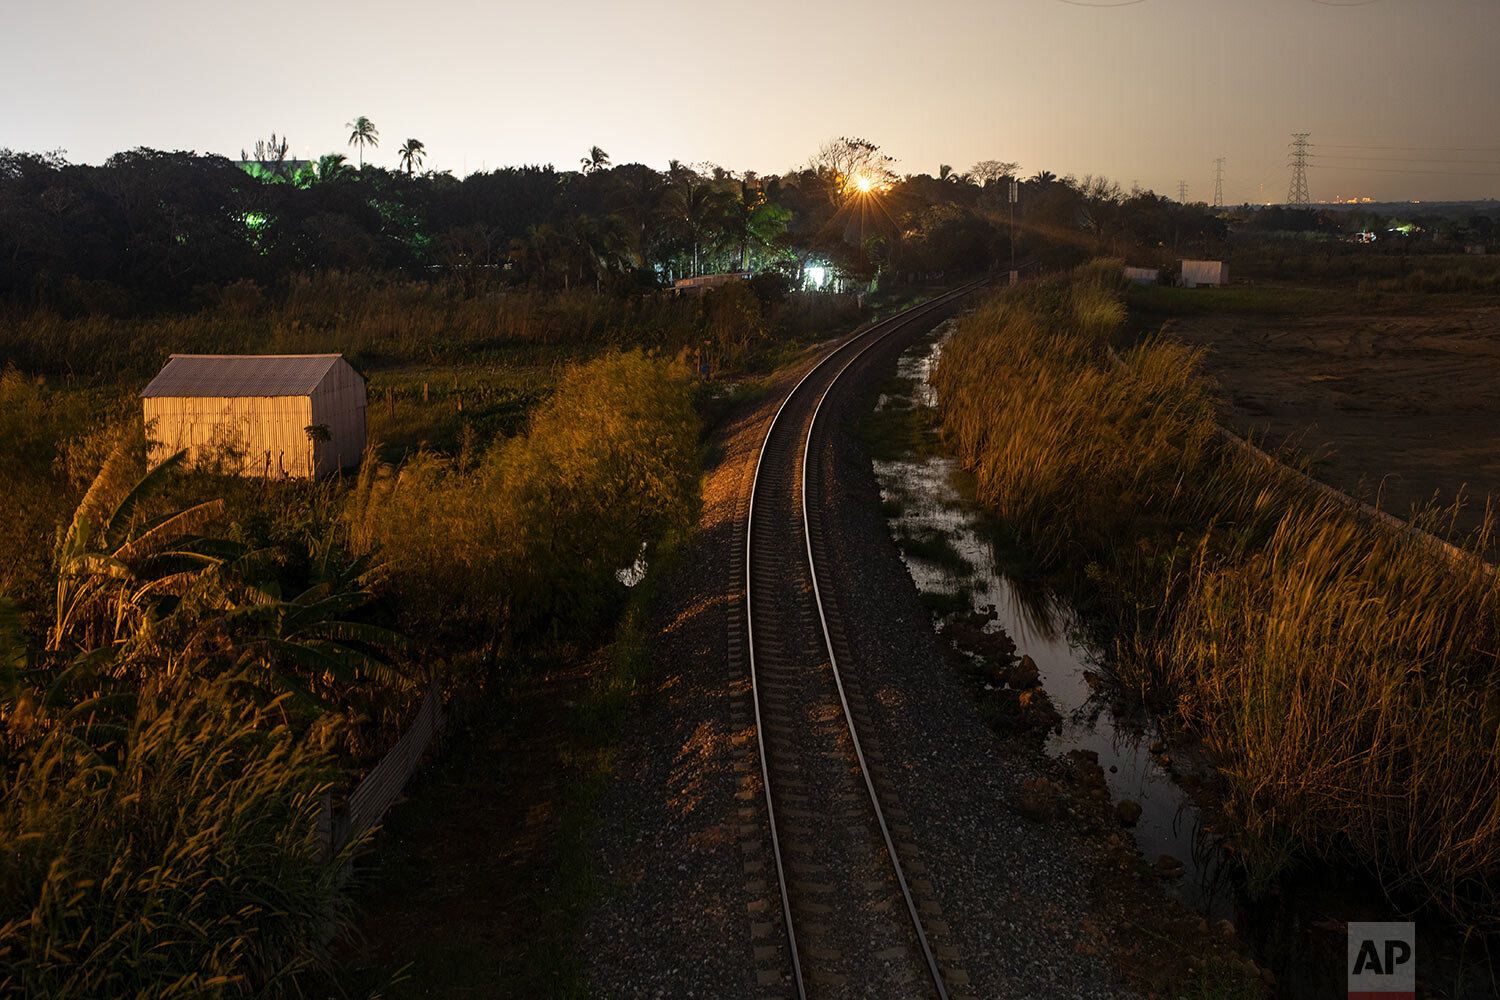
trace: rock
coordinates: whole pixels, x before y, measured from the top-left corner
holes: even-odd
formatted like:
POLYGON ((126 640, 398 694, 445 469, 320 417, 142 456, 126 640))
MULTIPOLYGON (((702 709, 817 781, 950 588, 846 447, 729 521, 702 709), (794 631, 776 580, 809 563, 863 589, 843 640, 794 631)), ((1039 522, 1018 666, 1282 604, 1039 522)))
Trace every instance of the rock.
POLYGON ((1181 861, 1168 854, 1163 854, 1159 857, 1156 867, 1157 874, 1164 878, 1176 878, 1182 876, 1185 870, 1181 861))
POLYGON ((1093 671, 1084 671, 1083 677, 1091 691, 1097 691, 1101 684, 1102 680, 1099 674, 1093 671))
POLYGON ((1034 661, 1029 655, 1023 655, 1018 662, 1011 667, 1009 673, 1009 681, 1012 687, 1022 689, 1037 687, 1040 683, 1038 670, 1034 661))
POLYGON ((1260 978, 1269 986, 1274 987, 1277 981, 1273 972, 1268 968, 1262 967, 1259 971, 1260 978))
POLYGON ((1218 933, 1221 937, 1227 941, 1234 941, 1237 935, 1237 931, 1233 922, 1227 919, 1222 919, 1215 925, 1218 933))
POLYGON ((1123 825, 1131 827, 1135 826, 1139 820, 1142 813, 1142 807, 1133 800, 1123 799, 1115 807, 1116 816, 1123 825))
POLYGON ((1164 745, 1158 741, 1150 744, 1148 748, 1149 752, 1154 755, 1162 753, 1164 749, 1164 745))
POLYGON ((1021 693, 1018 698, 1018 703, 1024 724, 1030 728, 1040 730, 1049 730, 1061 724, 1062 718, 1050 701, 1045 691, 1039 688, 1034 688, 1021 693))
POLYGON ((1081 783, 1090 788, 1096 790, 1105 787, 1106 783, 1103 770, 1098 763, 1098 755, 1095 751, 1084 749, 1076 749, 1068 752, 1065 756, 1073 766, 1081 783))
POLYGON ((1060 808, 1061 788, 1055 783, 1044 777, 1034 779, 1023 782, 1019 799, 1019 809, 1025 815, 1034 819, 1048 818, 1057 815, 1060 808))

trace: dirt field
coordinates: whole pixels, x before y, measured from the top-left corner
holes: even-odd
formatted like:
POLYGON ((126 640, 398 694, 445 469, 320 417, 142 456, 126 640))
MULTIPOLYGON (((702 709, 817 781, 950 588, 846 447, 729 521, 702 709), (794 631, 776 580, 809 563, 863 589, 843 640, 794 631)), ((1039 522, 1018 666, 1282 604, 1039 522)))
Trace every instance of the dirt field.
POLYGON ((1253 434, 1269 447, 1290 440, 1317 459, 1314 475, 1365 500, 1379 495, 1380 506, 1402 516, 1432 499, 1450 505, 1461 490, 1470 498, 1458 524, 1466 532, 1478 523, 1489 496, 1500 506, 1500 301, 1477 299, 1467 305, 1439 304, 1435 298, 1395 310, 1333 312, 1299 316, 1216 314, 1181 316, 1166 320, 1166 331, 1186 342, 1207 347, 1206 369, 1222 383, 1221 420, 1234 431, 1253 434))

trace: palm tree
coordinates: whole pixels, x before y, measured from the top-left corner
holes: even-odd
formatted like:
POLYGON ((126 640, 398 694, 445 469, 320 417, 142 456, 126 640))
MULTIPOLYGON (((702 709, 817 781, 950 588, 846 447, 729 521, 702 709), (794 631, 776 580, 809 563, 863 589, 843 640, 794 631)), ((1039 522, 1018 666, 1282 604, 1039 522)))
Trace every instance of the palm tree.
POLYGON ((379 133, 371 121, 365 116, 359 116, 352 122, 345 124, 352 130, 349 139, 349 144, 357 146, 359 151, 359 165, 362 170, 362 153, 365 145, 378 147, 379 133))
POLYGON ((329 153, 320 157, 317 163, 316 178, 318 182, 325 183, 340 179, 348 174, 346 158, 343 154, 329 153))
POLYGON ((739 194, 728 199, 725 217, 725 236, 733 244, 739 245, 738 266, 741 271, 749 270, 751 248, 767 246, 774 238, 784 232, 791 213, 767 198, 765 192, 759 186, 746 182, 741 182, 739 194))
POLYGON ((410 178, 414 168, 421 165, 425 148, 423 143, 416 139, 408 138, 405 143, 398 151, 398 162, 404 166, 410 178))
POLYGON ((608 167, 610 163, 610 156, 600 147, 594 144, 585 157, 580 160, 581 166, 581 172, 587 174, 608 167))
POLYGON ((690 275, 698 275, 704 258, 716 250, 724 238, 726 221, 733 195, 711 183, 687 181, 680 186, 673 187, 663 199, 662 210, 672 223, 686 247, 690 249, 690 275))

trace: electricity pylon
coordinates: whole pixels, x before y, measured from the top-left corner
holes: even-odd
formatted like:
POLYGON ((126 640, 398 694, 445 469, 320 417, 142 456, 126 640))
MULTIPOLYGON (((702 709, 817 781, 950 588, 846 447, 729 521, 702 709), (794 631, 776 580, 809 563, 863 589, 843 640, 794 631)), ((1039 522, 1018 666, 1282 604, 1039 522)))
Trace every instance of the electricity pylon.
POLYGON ((1306 170, 1308 154, 1307 150, 1310 133, 1293 133, 1292 153, 1290 165, 1294 170, 1287 200, 1288 205, 1293 207, 1308 208, 1310 201, 1306 170))
POLYGON ((1223 193, 1223 177, 1224 165, 1226 161, 1226 157, 1219 157, 1214 161, 1216 165, 1215 191, 1214 196, 1213 207, 1218 208, 1224 208, 1223 193))
POLYGON ((1179 204, 1186 204, 1188 186, 1187 182, 1184 180, 1179 182, 1179 204))

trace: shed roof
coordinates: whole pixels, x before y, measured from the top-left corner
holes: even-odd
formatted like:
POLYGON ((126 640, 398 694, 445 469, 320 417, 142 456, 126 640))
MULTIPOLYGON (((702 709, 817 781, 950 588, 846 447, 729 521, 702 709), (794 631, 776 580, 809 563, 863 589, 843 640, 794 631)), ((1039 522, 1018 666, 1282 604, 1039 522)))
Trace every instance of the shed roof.
POLYGON ((141 397, 186 397, 299 396, 310 394, 343 357, 339 354, 299 355, 199 355, 173 354, 166 365, 141 393, 141 397))

